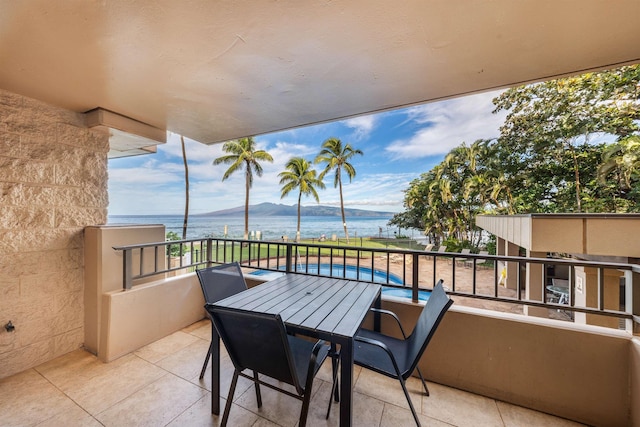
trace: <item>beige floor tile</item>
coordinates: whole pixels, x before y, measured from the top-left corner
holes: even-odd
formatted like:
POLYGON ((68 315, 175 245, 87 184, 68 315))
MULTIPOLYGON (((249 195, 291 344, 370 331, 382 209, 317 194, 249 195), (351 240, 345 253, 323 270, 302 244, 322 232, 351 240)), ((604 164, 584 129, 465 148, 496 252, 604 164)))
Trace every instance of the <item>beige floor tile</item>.
MULTIPOLYGON (((307 425, 310 427, 331 427, 339 425, 340 409, 339 403, 333 402, 329 419, 325 419, 332 384, 321 380, 318 385, 318 389, 314 394, 311 401, 307 425)), ((352 401, 353 405, 352 415, 353 419, 353 426, 360 427, 378 426, 381 419, 384 405, 380 401, 360 393, 354 392, 352 401)))
POLYGON ((211 337, 211 322, 208 318, 198 322, 188 329, 186 328, 181 331, 186 332, 197 337, 205 340, 210 341, 211 337))
POLYGON ((482 396, 432 383, 428 383, 430 396, 423 397, 422 414, 441 421, 461 427, 504 426, 495 400, 482 396))
MULTIPOLYGON (((401 408, 395 405, 385 403, 380 426, 381 427, 415 426, 415 421, 411 412, 409 409, 401 408)), ((423 427, 450 427, 451 425, 446 423, 426 416, 422 414, 418 414, 420 422, 423 427)))
POLYGON ((103 425, 80 407, 75 404, 62 412, 36 425, 36 427, 100 427, 103 425))
POLYGON ((192 324, 182 329, 182 332, 188 333, 192 333, 197 330, 203 327, 210 326, 210 320, 207 318, 203 318, 203 319, 192 324))
MULTIPOLYGON (((291 427, 295 426, 299 419, 302 402, 294 398, 267 387, 261 386, 262 407, 258 408, 255 392, 252 387, 248 388, 242 395, 237 390, 233 402, 247 410, 251 411, 268 420, 285 427, 291 427)), ((276 383, 281 387, 295 393, 295 389, 293 387, 283 383, 276 383)))
POLYGON ((280 425, 272 422, 263 418, 258 418, 258 420, 250 427, 281 427, 280 425))
POLYGON ((166 374, 165 376, 133 393, 125 399, 96 415, 97 419, 106 426, 114 426, 121 427, 164 426, 170 422, 206 395, 206 391, 199 387, 172 374, 166 374))
POLYGON ((195 340, 183 348, 177 350, 161 359, 156 364, 166 370, 185 379, 190 380, 195 377, 199 377, 205 357, 208 351, 210 343, 194 336, 190 336, 195 340))
POLYGON ((121 365, 134 357, 133 355, 128 355, 110 363, 103 363, 94 355, 81 349, 78 349, 36 367, 35 369, 57 387, 64 390, 90 380, 107 372, 116 369, 121 365))
POLYGON ((584 425, 568 420, 514 405, 508 403, 497 401, 497 406, 502 416, 505 426, 506 427, 526 427, 530 426, 551 427, 578 427, 584 425))
POLYGON ((173 354, 182 349, 199 340, 198 338, 190 334, 180 331, 176 332, 150 344, 145 346, 134 352, 137 356, 152 363, 156 363, 168 356, 173 354))
MULTIPOLYGON (((221 353, 220 377, 220 389, 221 396, 225 398, 227 397, 234 370, 233 364, 228 356, 226 353, 221 353)), ((197 374, 194 374, 190 381, 204 388, 209 391, 211 391, 211 363, 209 363, 202 380, 199 379, 199 375, 201 366, 198 369, 197 374)), ((236 398, 244 393, 249 387, 253 387, 253 382, 243 377, 239 377, 235 391, 236 398)))
MULTIPOLYGON (((147 385, 152 383, 168 373, 166 371, 136 356, 130 355, 108 364, 95 364, 98 375, 83 375, 84 381, 65 381, 63 386, 57 385, 66 394, 88 412, 94 416, 134 393, 147 385)), ((56 372, 54 376, 58 377, 64 374, 69 377, 74 377, 76 374, 72 367, 68 367, 61 372, 56 372)))
MULTIPOLYGON (((399 381, 395 379, 376 373, 367 369, 362 369, 355 384, 355 390, 359 392, 403 408, 410 409, 399 381)), ((411 377, 405 382, 408 389, 414 406, 417 412, 421 413, 421 399, 424 394, 420 380, 416 378, 411 377)))
MULTIPOLYGON (((221 414, 218 416, 211 414, 211 398, 210 393, 208 393, 172 421, 167 427, 182 427, 186 426, 193 427, 215 427, 219 426, 222 418, 222 414, 226 400, 221 399, 221 414)), ((237 405, 233 405, 231 409, 228 426, 252 426, 260 419, 257 415, 237 405)))
POLYGON ((21 373, 0 380, 0 426, 21 426, 34 425, 53 418, 62 413, 72 410, 76 405, 59 390, 34 370, 30 369, 21 373))

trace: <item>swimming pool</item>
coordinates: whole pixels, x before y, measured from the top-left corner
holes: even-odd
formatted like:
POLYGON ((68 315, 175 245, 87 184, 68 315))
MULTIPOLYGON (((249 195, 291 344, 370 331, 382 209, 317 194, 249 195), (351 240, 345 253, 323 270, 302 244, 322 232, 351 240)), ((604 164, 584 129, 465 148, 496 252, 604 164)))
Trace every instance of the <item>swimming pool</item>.
MULTIPOLYGON (((412 297, 412 288, 407 288, 403 289, 388 287, 382 287, 382 296, 388 296, 400 298, 404 298, 411 299, 412 297)), ((418 300, 425 302, 429 299, 431 292, 424 290, 418 290, 418 300)))
MULTIPOLYGON (((360 266, 359 268, 351 265, 346 265, 346 273, 344 264, 333 264, 333 268, 329 263, 324 264, 319 264, 319 274, 318 271, 318 264, 309 264, 307 269, 307 264, 296 264, 294 268, 295 272, 329 276, 341 278, 367 280, 371 280, 372 276, 374 282, 386 284, 387 283, 402 285, 403 279, 391 273, 390 273, 387 281, 387 272, 383 270, 373 270, 370 268, 360 266)), ((253 275, 265 275, 271 272, 264 270, 256 270, 253 275)), ((285 271, 286 266, 280 266, 279 270, 285 271)))
MULTIPOLYGON (((371 280, 377 283, 403 284, 403 279, 394 274, 390 273, 387 281, 387 271, 368 268, 368 267, 338 264, 324 264, 295 264, 295 271, 302 273, 317 274, 328 276, 351 279, 371 280)), ((284 270, 284 266, 279 269, 284 270)))
MULTIPOLYGON (((344 264, 333 264, 333 268, 328 264, 320 264, 320 274, 328 276, 330 275, 334 277, 353 279, 359 278, 363 280, 369 280, 372 276, 372 269, 365 267, 358 267, 350 265, 346 265, 346 275, 343 275, 344 269, 344 264), (359 268, 359 277, 357 273, 359 268)), ((389 279, 387 283, 387 275, 386 271, 380 270, 373 270, 373 282, 387 284, 388 283, 402 285, 403 283, 402 279, 395 274, 389 273, 389 279)), ((406 288, 403 289, 383 286, 382 291, 383 296, 412 299, 412 288, 406 288)), ((318 274, 318 264, 309 264, 308 270, 306 264, 297 264, 295 267, 297 272, 308 272, 310 274, 318 274)), ((419 301, 427 301, 430 295, 430 291, 423 290, 419 290, 418 295, 419 301)), ((253 275, 263 276, 271 274, 280 274, 265 270, 257 270, 251 273, 253 275)), ((287 266, 281 266, 279 270, 285 270, 287 266)))

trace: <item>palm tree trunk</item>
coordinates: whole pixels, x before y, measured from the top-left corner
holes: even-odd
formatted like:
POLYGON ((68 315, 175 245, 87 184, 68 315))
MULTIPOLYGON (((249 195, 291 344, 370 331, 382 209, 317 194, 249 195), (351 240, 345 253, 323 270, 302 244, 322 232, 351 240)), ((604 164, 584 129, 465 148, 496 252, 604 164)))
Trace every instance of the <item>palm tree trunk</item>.
POLYGON ((181 134, 181 139, 182 151, 185 173, 185 211, 184 215, 183 228, 182 239, 187 240, 188 215, 189 211, 189 181, 188 166, 184 138, 181 134))
POLYGON ((339 192, 340 198, 340 202, 342 219, 345 235, 345 237, 348 244, 349 242, 349 238, 346 221, 345 216, 343 197, 342 184, 341 179, 339 174, 338 176, 339 192))
POLYGON ((574 171, 576 190, 576 194, 577 212, 581 212, 581 199, 580 192, 581 194, 580 183, 580 176, 577 155, 573 144, 569 143, 570 150, 572 154, 574 171))
POLYGON ((302 193, 301 190, 299 193, 297 211, 297 225, 296 242, 299 242, 300 238, 300 234, 301 216, 301 204, 300 206, 302 193))
MULTIPOLYGON (((245 225, 244 230, 244 239, 247 240, 248 238, 248 229, 249 207, 249 195, 250 187, 249 176, 247 172, 246 176, 245 191, 245 204, 244 221, 245 225)), ((249 170, 249 165, 246 165, 247 169, 248 172, 249 170)))

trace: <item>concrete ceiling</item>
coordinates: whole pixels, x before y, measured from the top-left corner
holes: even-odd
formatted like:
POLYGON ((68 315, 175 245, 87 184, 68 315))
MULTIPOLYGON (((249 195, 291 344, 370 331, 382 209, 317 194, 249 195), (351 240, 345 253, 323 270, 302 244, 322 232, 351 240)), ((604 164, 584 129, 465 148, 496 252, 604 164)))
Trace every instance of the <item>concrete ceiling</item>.
POLYGON ((636 0, 407 0, 399 1, 377 0, 268 0, 182 0, 178 1, 124 0, 0 0, 0 88, 79 112, 102 108, 204 143, 210 143, 374 112, 592 70, 640 62, 640 1, 636 0))

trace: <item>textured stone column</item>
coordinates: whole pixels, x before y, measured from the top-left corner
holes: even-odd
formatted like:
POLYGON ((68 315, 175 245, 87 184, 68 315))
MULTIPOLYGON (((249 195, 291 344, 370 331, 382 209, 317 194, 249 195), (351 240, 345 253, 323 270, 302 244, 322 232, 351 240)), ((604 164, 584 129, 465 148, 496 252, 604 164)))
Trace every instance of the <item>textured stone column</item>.
POLYGON ((85 127, 83 115, 47 105, 38 101, 0 90, 0 326, 11 320, 16 330, 10 334, 0 328, 0 378, 22 371, 80 347, 83 342, 83 266, 83 230, 86 225, 106 224, 108 199, 107 188, 107 168, 108 136, 90 131, 85 127))

